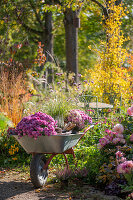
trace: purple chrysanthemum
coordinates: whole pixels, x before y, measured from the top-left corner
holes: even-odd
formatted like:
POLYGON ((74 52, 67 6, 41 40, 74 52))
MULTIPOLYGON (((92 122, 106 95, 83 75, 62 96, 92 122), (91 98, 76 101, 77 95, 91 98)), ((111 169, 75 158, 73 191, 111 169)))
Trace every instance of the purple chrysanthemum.
POLYGON ((71 110, 68 115, 67 117, 67 121, 70 122, 75 123, 73 124, 77 124, 76 125, 79 129, 80 130, 84 128, 85 128, 86 125, 90 123, 92 123, 92 118, 86 114, 82 111, 78 109, 73 109, 75 110, 71 110))
POLYGON ((41 112, 38 112, 34 114, 29 116, 25 117, 17 124, 15 132, 21 137, 21 136, 28 135, 29 137, 33 137, 33 138, 37 139, 38 136, 47 135, 56 135, 55 127, 57 126, 57 121, 54 120, 51 116, 41 112))

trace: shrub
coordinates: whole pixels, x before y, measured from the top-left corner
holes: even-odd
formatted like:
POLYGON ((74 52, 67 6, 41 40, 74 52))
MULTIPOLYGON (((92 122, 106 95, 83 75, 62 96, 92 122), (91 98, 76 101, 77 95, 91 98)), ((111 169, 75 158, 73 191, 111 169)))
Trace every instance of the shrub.
MULTIPOLYGON (((105 133, 103 137, 99 140, 99 144, 97 145, 99 148, 102 154, 106 159, 106 162, 102 164, 100 168, 100 172, 97 177, 97 181, 102 183, 106 185, 110 184, 114 181, 116 182, 117 180, 122 181, 126 180, 127 181, 127 185, 124 184, 120 189, 124 188, 125 189, 120 191, 132 191, 131 175, 132 174, 128 175, 128 171, 129 168, 133 169, 132 161, 133 145, 132 137, 133 123, 132 113, 127 108, 127 113, 123 113, 118 119, 120 124, 116 124, 112 130, 105 130, 105 133), (126 170, 124 174, 124 168, 127 169, 127 173, 126 174, 126 170), (129 178, 130 175, 130 180, 129 178)), ((131 107, 131 111, 133 109, 132 105, 131 107)))
POLYGON ((8 119, 8 118, 1 114, 0 117, 0 147, 1 151, 0 158, 0 164, 1 168, 2 166, 7 168, 9 167, 21 165, 25 163, 29 163, 29 155, 27 155, 23 149, 13 137, 9 137, 7 133, 7 129, 13 125, 12 121, 8 119))

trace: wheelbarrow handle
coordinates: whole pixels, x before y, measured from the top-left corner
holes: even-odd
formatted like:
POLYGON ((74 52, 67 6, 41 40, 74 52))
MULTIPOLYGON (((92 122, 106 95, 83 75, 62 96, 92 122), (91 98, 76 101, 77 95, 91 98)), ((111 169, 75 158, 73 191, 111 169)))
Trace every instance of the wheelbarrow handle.
POLYGON ((89 130, 95 126, 93 125, 90 126, 84 130, 84 134, 89 130))
POLYGON ((90 126, 84 130, 84 134, 80 137, 80 141, 81 140, 83 136, 84 136, 87 131, 94 127, 94 125, 92 125, 90 126))

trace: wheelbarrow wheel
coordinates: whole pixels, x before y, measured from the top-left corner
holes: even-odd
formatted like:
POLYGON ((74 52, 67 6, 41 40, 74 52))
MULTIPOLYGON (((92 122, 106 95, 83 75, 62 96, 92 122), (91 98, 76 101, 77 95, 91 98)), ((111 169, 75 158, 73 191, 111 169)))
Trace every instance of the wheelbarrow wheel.
POLYGON ((46 182, 48 174, 48 167, 47 169, 43 169, 45 164, 46 164, 46 156, 45 158, 44 154, 37 154, 34 156, 33 157, 31 161, 30 168, 30 175, 31 181, 35 188, 38 188, 43 186, 46 182))

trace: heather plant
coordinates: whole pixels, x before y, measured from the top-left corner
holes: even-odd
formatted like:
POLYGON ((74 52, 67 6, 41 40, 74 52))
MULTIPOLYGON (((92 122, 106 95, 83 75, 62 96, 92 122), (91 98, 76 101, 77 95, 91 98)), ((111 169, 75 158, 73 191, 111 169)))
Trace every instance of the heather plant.
POLYGON ((60 181, 64 181, 69 180, 73 177, 73 172, 71 168, 69 168, 65 167, 65 168, 57 170, 56 173, 57 180, 58 178, 60 181))
POLYGON ((65 167, 64 168, 58 169, 56 172, 56 178, 60 181, 69 181, 67 180, 71 181, 70 180, 74 181, 79 182, 79 180, 84 180, 86 179, 88 174, 88 170, 85 168, 79 168, 75 167, 77 168, 69 167, 70 168, 65 167))

